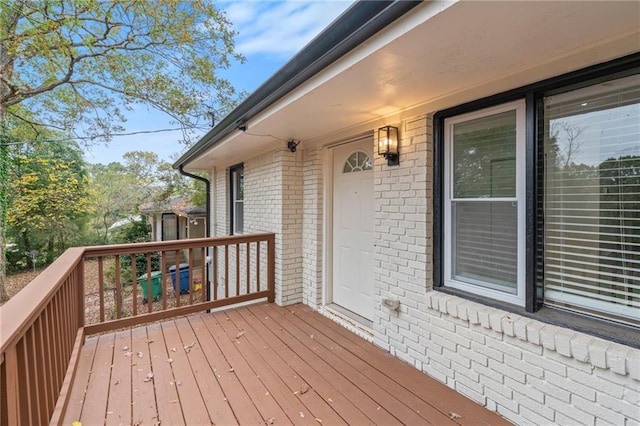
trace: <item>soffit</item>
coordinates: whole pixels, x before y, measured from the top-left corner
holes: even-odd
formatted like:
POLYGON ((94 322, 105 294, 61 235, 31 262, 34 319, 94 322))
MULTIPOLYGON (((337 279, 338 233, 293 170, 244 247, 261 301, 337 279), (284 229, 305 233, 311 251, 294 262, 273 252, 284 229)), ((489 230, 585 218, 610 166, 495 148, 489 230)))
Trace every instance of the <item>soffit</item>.
POLYGON ((191 162, 187 168, 194 170, 208 170, 213 165, 226 165, 244 160, 278 143, 285 149, 286 143, 279 140, 297 139, 304 143, 329 142, 338 137, 405 117, 419 109, 430 112, 510 89, 635 52, 640 50, 640 2, 469 2, 448 3, 426 3, 410 12, 248 122, 248 132, 236 131, 191 162))

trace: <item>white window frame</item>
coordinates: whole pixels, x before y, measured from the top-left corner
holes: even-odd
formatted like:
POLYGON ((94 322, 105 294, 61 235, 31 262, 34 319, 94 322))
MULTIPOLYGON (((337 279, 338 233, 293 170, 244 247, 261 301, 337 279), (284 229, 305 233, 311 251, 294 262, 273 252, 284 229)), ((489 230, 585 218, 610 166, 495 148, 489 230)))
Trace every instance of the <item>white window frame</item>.
POLYGON ((244 193, 242 200, 237 199, 237 175, 240 171, 244 177, 244 164, 240 164, 230 168, 230 204, 231 202, 230 211, 230 228, 232 235, 240 235, 244 233, 244 219, 242 222, 240 231, 238 228, 237 205, 239 204, 243 205, 243 220, 244 218, 244 193))
POLYGON ((444 283, 446 287, 454 288, 497 300, 521 306, 525 306, 526 268, 526 183, 525 178, 526 160, 525 155, 526 145, 526 108, 525 99, 507 103, 444 119, 444 139, 445 145, 444 176, 444 236, 444 283), (453 168, 451 164, 453 157, 453 125, 484 117, 509 111, 516 111, 516 197, 498 198, 491 198, 492 201, 513 201, 517 203, 517 273, 516 294, 511 294, 485 287, 475 285, 453 279, 452 274, 452 212, 451 204, 453 200, 453 168))

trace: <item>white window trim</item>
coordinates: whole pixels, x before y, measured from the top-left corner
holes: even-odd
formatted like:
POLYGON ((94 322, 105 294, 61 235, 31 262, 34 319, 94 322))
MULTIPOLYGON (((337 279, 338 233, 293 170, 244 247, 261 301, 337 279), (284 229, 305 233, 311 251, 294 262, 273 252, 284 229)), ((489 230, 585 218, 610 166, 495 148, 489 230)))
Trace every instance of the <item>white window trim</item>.
POLYGON ((237 208, 238 202, 244 206, 244 199, 240 200, 236 199, 238 190, 236 176, 241 170, 244 174, 244 165, 238 165, 240 166, 235 166, 230 170, 231 178, 231 189, 230 187, 232 210, 231 208, 232 215, 231 222, 232 228, 231 230, 233 235, 242 235, 244 232, 244 219, 242 226, 242 231, 238 231, 237 228, 238 223, 237 216, 237 208))
MULTIPOLYGON (((524 99, 448 118, 444 122, 445 161, 444 162, 444 283, 446 287, 454 288, 497 300, 521 306, 525 306, 526 266, 526 183, 525 179, 526 161, 525 155, 526 143, 526 104, 524 99), (453 125, 486 116, 516 110, 516 194, 515 201, 517 205, 517 273, 516 294, 511 294, 455 280, 452 277, 452 246, 451 242, 452 228, 451 211, 453 172, 451 161, 453 154, 452 133, 453 125)), ((503 198, 495 198, 494 201, 506 200, 503 198)))

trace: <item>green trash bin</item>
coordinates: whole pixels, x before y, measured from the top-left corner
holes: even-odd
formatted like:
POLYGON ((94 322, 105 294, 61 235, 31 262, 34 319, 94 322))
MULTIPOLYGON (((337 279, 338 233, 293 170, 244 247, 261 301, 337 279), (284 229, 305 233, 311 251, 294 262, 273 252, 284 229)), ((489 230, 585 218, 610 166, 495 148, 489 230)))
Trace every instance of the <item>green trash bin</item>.
MULTIPOLYGON (((162 277, 162 271, 153 271, 150 273, 151 283, 151 291, 153 300, 157 301, 161 299, 162 291, 162 287, 161 283, 162 277)), ((143 299, 143 303, 147 303, 148 293, 148 278, 147 274, 143 274, 137 278, 138 284, 140 284, 142 289, 143 299)))

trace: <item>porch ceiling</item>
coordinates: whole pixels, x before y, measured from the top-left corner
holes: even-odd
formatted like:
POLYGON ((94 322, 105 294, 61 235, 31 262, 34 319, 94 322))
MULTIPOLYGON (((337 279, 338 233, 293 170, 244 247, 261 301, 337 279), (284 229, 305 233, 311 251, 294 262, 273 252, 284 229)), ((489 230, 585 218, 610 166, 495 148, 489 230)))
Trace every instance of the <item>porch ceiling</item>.
POLYGON ((277 140, 300 139, 303 146, 319 141, 327 142, 387 123, 392 123, 420 112, 432 112, 635 52, 640 51, 640 2, 535 2, 461 2, 453 3, 425 2, 249 121, 247 132, 236 131, 189 164, 187 169, 208 170, 212 165, 228 164, 246 159, 248 151, 258 153, 277 140))

